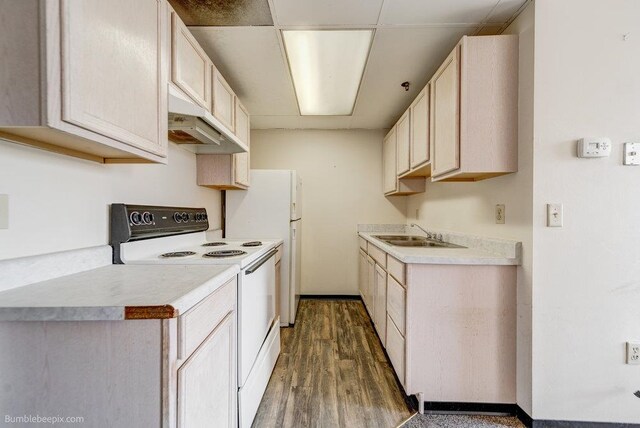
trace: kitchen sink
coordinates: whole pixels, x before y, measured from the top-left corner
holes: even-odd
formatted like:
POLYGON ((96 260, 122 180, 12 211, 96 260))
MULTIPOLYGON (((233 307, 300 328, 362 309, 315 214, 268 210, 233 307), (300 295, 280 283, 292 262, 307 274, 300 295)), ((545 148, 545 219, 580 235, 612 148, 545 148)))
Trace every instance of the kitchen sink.
POLYGON ((415 235, 374 235, 373 237, 378 239, 390 245, 405 247, 420 247, 443 248, 466 248, 466 247, 450 243, 415 235))

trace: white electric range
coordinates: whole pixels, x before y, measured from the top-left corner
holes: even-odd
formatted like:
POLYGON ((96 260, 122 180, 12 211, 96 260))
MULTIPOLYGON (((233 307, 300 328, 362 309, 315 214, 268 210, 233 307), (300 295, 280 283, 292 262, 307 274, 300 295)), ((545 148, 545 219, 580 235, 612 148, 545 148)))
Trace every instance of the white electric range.
POLYGON ((249 240, 225 239, 207 240, 205 232, 208 228, 207 214, 204 209, 111 204, 111 244, 114 249, 114 263, 133 264, 205 264, 238 265, 241 270, 238 279, 238 382, 239 427, 250 427, 280 352, 279 320, 275 312, 275 262, 276 246, 281 243, 276 240, 249 240))

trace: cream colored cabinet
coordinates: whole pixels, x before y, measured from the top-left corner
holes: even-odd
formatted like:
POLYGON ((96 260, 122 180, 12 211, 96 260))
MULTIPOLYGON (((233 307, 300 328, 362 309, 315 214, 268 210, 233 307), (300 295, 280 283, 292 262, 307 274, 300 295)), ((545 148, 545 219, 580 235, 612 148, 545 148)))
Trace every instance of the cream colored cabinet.
MULTIPOLYGON (((241 103, 237 97, 235 97, 235 133, 238 138, 250 148, 250 123, 249 114, 245 107, 241 103)), ((249 152, 236 154, 234 155, 235 159, 235 182, 239 185, 248 187, 250 184, 250 150, 249 152)))
POLYGON ((387 296, 387 272, 380 266, 376 265, 375 270, 375 280, 374 317, 374 323, 383 346, 386 341, 386 325, 387 315, 386 310, 387 302, 386 304, 387 296))
MULTIPOLYGON (((417 177, 398 178, 397 169, 398 165, 397 158, 397 147, 398 127, 396 124, 383 139, 383 188, 384 194, 388 196, 399 195, 408 195, 425 191, 425 178, 417 177)), ((407 163, 408 161, 408 153, 407 155, 407 163)))
POLYGON ((367 258, 367 289, 365 303, 369 313, 372 319, 374 319, 375 299, 375 291, 376 265, 374 259, 369 256, 367 258))
POLYGON ((172 11, 171 16, 171 81, 194 101, 198 104, 210 111, 211 109, 211 75, 213 66, 209 58, 188 29, 176 13, 172 11))
POLYGON ((133 3, 125 0, 85 0, 87 1, 5 2, 0 3, 0 14, 5 18, 0 33, 0 53, 3 65, 0 77, 0 136, 6 139, 56 152, 100 162, 166 162, 167 146, 167 18, 166 3, 162 0, 141 0, 133 3))
POLYGON ((433 181, 476 181, 517 171, 518 48, 518 38, 514 35, 500 35, 498 36, 464 37, 437 71, 431 81, 431 157, 433 181))
POLYGON ((397 188, 397 170, 396 147, 396 137, 397 135, 396 126, 394 126, 385 137, 383 141, 383 190, 385 194, 396 192, 397 188))
POLYGON ((213 108, 212 111, 213 115, 224 125, 230 130, 235 133, 235 115, 236 111, 235 104, 235 94, 222 75, 215 67, 212 67, 213 108))
POLYGON ((409 171, 410 167, 410 157, 411 135, 411 112, 409 108, 401 117, 396 124, 397 134, 397 175, 401 176, 403 174, 409 171))
POLYGON ((367 266, 367 256, 366 252, 361 249, 359 251, 358 280, 358 284, 359 292, 364 303, 366 304, 368 294, 367 292, 368 280, 367 273, 368 275, 367 266))
POLYGON ((434 146, 433 176, 439 176, 460 168, 460 98, 459 94, 460 86, 460 49, 458 45, 438 70, 432 80, 433 118, 432 130, 434 146))
POLYGON ((235 339, 235 314, 232 312, 223 320, 181 367, 178 371, 178 427, 199 427, 210 426, 231 428, 236 426, 236 404, 235 339))
POLYGON ((429 109, 430 109, 429 101, 430 97, 430 82, 420 93, 413 102, 410 107, 411 115, 411 124, 410 167, 413 175, 429 176, 431 172, 429 163, 430 159, 430 150, 429 146, 430 140, 429 135, 430 131, 429 127, 430 119, 429 109))

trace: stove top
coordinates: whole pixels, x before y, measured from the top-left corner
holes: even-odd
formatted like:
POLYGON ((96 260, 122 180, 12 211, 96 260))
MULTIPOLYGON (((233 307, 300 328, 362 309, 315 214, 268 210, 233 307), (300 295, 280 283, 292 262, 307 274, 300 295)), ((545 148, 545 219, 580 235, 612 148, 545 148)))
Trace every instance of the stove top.
POLYGON ((263 245, 264 244, 260 241, 250 241, 242 244, 242 247, 258 247, 263 245))
POLYGON ((219 251, 216 251, 210 252, 203 254, 203 257, 208 258, 220 258, 235 257, 245 255, 247 254, 247 252, 239 250, 223 250, 219 251))
POLYGON ((228 244, 224 242, 223 242, 209 242, 201 245, 204 247, 209 247, 224 246, 228 244))
POLYGON ((176 252, 172 252, 164 253, 159 256, 161 258, 176 258, 192 256, 196 254, 195 252, 191 251, 180 251, 176 252))

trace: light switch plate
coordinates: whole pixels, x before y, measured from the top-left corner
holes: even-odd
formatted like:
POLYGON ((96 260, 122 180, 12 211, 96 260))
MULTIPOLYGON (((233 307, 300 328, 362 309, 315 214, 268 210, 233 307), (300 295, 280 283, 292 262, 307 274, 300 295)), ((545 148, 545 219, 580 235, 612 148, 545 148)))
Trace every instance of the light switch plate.
POLYGON ((0 229, 8 229, 9 225, 9 196, 5 194, 0 194, 0 229))
POLYGON ((547 227, 563 227, 563 209, 562 204, 547 204, 547 227))
POLYGON ((640 165, 640 143, 632 143, 628 142, 624 144, 624 158, 623 165, 629 165, 636 166, 640 165))

